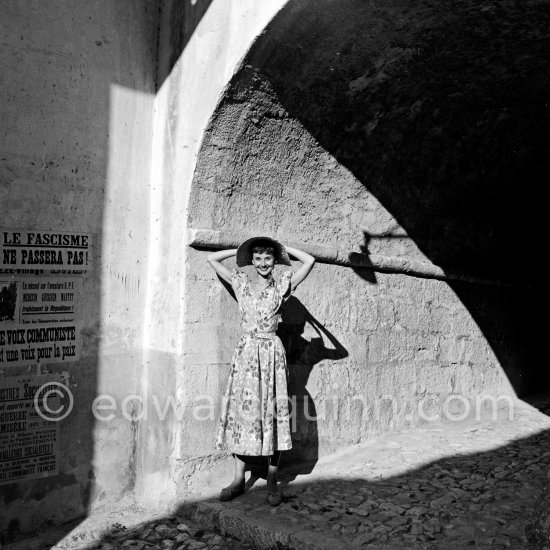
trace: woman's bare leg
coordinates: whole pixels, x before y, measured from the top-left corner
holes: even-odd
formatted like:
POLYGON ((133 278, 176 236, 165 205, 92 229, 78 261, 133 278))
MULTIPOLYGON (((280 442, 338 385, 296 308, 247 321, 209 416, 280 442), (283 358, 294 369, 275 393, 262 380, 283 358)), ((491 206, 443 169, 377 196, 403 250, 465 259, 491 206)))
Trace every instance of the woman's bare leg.
POLYGON ((275 451, 274 454, 269 457, 268 461, 268 465, 267 488, 268 492, 275 492, 277 488, 277 475, 280 456, 280 451, 275 451))
POLYGON ((234 460, 235 474, 234 479, 230 485, 222 489, 220 495, 220 500, 224 501, 228 501, 244 493, 245 488, 244 475, 245 466, 245 462, 239 458, 235 453, 234 456, 234 460))
POLYGON ((238 454, 234 454, 234 479, 229 487, 233 488, 241 485, 244 483, 245 473, 245 462, 239 458, 238 454))

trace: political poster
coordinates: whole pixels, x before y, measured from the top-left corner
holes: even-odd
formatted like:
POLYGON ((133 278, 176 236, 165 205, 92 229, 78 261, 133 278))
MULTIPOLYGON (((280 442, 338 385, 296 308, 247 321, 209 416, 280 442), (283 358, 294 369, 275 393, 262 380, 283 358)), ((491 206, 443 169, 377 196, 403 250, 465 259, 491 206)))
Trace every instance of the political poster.
POLYGON ((78 320, 78 304, 81 296, 82 280, 75 277, 58 276, 26 278, 0 275, 0 366, 9 365, 42 364, 75 361, 79 359, 80 345, 80 333, 78 320))
POLYGON ((92 259, 91 248, 92 240, 91 235, 87 233, 12 229, 2 229, 0 233, 0 269, 21 269, 25 270, 32 269, 85 272, 90 266, 92 259))
POLYGON ((60 382, 59 375, 47 374, 48 375, 3 377, 0 380, 0 485, 28 479, 34 479, 58 474, 59 442, 59 417, 51 414, 63 409, 69 410, 66 393, 59 388, 67 389, 60 382))

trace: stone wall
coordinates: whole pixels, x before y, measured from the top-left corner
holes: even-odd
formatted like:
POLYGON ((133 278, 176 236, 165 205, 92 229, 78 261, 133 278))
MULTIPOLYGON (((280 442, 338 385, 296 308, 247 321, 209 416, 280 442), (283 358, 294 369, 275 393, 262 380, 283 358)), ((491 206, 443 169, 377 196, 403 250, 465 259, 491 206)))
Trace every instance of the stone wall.
MULTIPOLYGON (((228 3, 224 0, 185 2, 166 0, 161 4, 159 47, 159 86, 154 105, 154 137, 152 150, 150 239, 152 244, 148 260, 144 326, 144 370, 142 374, 142 393, 147 396, 147 419, 140 423, 137 438, 136 469, 136 497, 145 505, 171 507, 177 503, 177 495, 191 489, 204 487, 217 467, 226 468, 227 464, 212 453, 211 441, 203 436, 204 426, 193 418, 193 406, 188 399, 204 392, 204 383, 209 386, 209 395, 216 395, 220 382, 209 372, 220 370, 214 365, 200 364, 185 351, 193 337, 188 336, 191 324, 186 320, 198 314, 196 303, 187 296, 195 296, 194 281, 189 287, 187 278, 188 255, 194 253, 186 247, 187 216, 192 177, 206 126, 230 79, 253 42, 285 2, 281 0, 266 2, 251 0, 228 3)), ((205 353, 212 347, 209 341, 205 353)))
MULTIPOLYGON (((543 151, 548 138, 542 84, 549 77, 544 55, 528 41, 516 43, 529 25, 534 36, 542 37, 549 11, 537 1, 521 7, 507 2, 481 10, 476 3, 464 2, 451 15, 442 4, 403 2, 386 6, 351 1, 289 3, 273 20, 248 53, 212 117, 199 154, 189 204, 189 227, 219 232, 219 241, 236 241, 232 235, 271 235, 312 250, 321 245, 351 260, 318 265, 288 307, 280 334, 289 349, 291 368, 290 392, 321 416, 311 421, 298 406, 296 450, 309 459, 382 431, 406 428, 443 411, 446 399, 452 416, 484 395, 524 394, 548 386, 540 345, 543 306, 548 300, 536 273, 527 276, 518 257, 534 257, 546 233, 536 199, 538 183, 549 170, 543 151), (514 97, 500 93, 500 89, 515 89, 514 97), (510 40, 501 41, 502 24, 510 40), (421 266, 416 269, 386 266, 421 266)), ((199 249, 189 253, 186 278, 188 309, 184 357, 197 375, 193 393, 217 398, 227 376, 232 348, 239 332, 236 305, 205 264, 200 247, 214 244, 198 240, 199 249)), ((188 449, 208 451, 205 436, 213 443, 214 421, 188 431, 188 449)))

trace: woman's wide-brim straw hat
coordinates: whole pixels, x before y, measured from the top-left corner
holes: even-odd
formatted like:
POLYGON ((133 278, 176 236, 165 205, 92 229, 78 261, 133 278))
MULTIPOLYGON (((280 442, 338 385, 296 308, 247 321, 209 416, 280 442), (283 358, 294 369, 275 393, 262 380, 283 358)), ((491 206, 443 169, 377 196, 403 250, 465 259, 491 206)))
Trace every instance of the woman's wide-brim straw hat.
POLYGON ((290 266, 291 264, 288 253, 283 245, 277 241, 269 237, 253 237, 245 241, 238 247, 236 255, 236 262, 238 267, 243 267, 251 264, 252 258, 252 249, 259 241, 263 243, 269 243, 275 249, 276 255, 276 263, 290 266))

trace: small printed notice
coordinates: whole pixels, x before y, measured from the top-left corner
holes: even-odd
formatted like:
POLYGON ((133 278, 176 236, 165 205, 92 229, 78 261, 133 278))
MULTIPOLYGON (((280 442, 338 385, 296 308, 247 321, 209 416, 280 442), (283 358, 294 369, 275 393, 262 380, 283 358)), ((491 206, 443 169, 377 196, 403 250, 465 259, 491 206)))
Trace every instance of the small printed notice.
POLYGON ((5 230, 0 231, 0 269, 32 269, 55 270, 85 270, 89 268, 91 261, 91 235, 87 233, 25 230, 5 230))
POLYGON ((82 280, 75 277, 58 276, 25 278, 11 278, 5 275, 0 275, 0 365, 16 365, 78 361, 80 346, 80 332, 77 325, 77 307, 81 296, 82 280))
POLYGON ((58 381, 59 375, 42 375, 31 377, 23 375, 17 377, 3 377, 0 381, 0 485, 23 480, 39 478, 58 474, 58 460, 59 422, 49 418, 46 413, 62 409, 64 396, 58 387, 65 387, 58 381))

